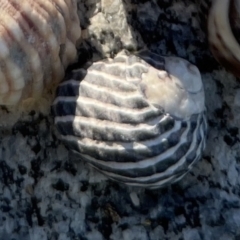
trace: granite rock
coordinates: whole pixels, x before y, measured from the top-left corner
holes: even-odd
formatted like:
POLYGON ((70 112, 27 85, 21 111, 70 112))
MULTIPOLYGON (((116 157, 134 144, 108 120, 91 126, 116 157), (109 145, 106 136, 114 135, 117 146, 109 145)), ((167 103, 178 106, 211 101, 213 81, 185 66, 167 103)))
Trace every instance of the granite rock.
MULTIPOLYGON (((169 0, 131 0, 127 1, 113 0, 78 0, 78 11, 83 31, 83 37, 79 52, 79 62, 73 67, 80 66, 90 60, 97 60, 107 56, 113 56, 122 49, 134 50, 146 47, 156 53, 168 56, 178 56, 184 58, 197 66, 201 72, 205 89, 207 113, 209 125, 207 145, 203 158, 181 182, 160 190, 151 191, 126 187, 111 181, 87 166, 66 149, 60 141, 53 123, 53 116, 49 113, 32 112, 20 119, 11 127, 0 126, 0 239, 31 240, 63 240, 145 239, 153 240, 172 239, 181 239, 204 240, 217 239, 232 240, 240 238, 239 222, 240 214, 240 179, 238 175, 240 168, 239 121, 240 117, 239 81, 216 62, 210 52, 207 43, 205 34, 197 17, 199 8, 193 1, 169 0)), ((1 118, 11 119, 11 114, 5 110, 7 117, 1 114, 1 118)))

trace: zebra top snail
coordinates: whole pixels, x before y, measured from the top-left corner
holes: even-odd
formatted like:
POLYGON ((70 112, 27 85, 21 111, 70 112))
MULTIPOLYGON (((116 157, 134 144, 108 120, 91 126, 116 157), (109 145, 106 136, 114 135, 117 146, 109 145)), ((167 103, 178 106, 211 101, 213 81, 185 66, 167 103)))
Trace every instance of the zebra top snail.
POLYGON ((61 81, 64 76, 65 68, 71 63, 76 60, 77 54, 76 47, 76 43, 79 38, 81 33, 79 20, 77 14, 77 8, 75 0, 0 0, 0 105, 12 106, 26 99, 33 98, 33 99, 41 97, 45 93, 54 91, 54 87, 61 81))
POLYGON ((68 147, 77 153, 79 157, 112 179, 134 186, 139 186, 154 189, 179 180, 185 175, 196 161, 200 159, 205 145, 206 131, 207 127, 205 114, 204 93, 201 78, 197 68, 185 60, 175 57, 162 57, 148 51, 143 51, 135 55, 122 51, 115 58, 93 63, 88 69, 79 69, 72 71, 71 76, 57 88, 57 96, 53 104, 53 111, 55 115, 55 123, 61 135, 62 140, 66 143, 68 147))

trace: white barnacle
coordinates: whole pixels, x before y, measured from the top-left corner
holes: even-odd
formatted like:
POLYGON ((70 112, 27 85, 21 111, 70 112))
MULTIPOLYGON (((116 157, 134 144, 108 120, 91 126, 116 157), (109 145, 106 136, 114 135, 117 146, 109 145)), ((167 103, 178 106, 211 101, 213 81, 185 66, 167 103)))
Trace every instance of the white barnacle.
POLYGON ((198 69, 187 61, 183 59, 176 57, 164 57, 165 66, 165 70, 158 71, 154 68, 149 68, 148 72, 143 74, 142 79, 142 83, 144 83, 146 87, 145 93, 149 101, 154 104, 159 105, 167 112, 176 117, 183 119, 187 119, 192 116, 190 115, 202 113, 204 109, 204 94, 201 76, 198 69))

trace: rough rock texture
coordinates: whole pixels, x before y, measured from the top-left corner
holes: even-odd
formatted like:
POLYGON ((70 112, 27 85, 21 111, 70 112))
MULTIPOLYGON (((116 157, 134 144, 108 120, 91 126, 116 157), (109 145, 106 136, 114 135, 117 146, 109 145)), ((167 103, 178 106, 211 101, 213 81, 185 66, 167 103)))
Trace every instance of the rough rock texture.
POLYGON ((239 125, 240 117, 240 88, 239 81, 220 66, 214 59, 209 51, 204 33, 200 29, 197 14, 197 8, 193 1, 169 0, 154 1, 140 0, 130 0, 125 3, 119 0, 79 0, 79 12, 84 38, 80 50, 79 65, 92 58, 94 60, 113 55, 123 48, 131 50, 146 47, 159 54, 183 57, 199 67, 202 75, 206 93, 206 102, 209 125, 207 145, 203 158, 181 182, 164 189, 153 191, 147 191, 126 187, 110 181, 85 165, 69 152, 58 140, 52 117, 34 112, 20 120, 11 128, 0 127, 0 239, 13 240, 102 240, 106 239, 117 240, 160 240, 164 239, 205 240, 217 239, 222 240, 240 239, 240 179, 238 175, 240 168, 239 125))

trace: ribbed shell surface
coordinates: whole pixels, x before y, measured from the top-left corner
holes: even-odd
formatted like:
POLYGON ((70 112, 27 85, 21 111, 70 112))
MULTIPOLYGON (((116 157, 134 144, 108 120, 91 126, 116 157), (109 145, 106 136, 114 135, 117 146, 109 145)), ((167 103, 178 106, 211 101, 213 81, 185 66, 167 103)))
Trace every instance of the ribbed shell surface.
POLYGON ((37 98, 42 95, 43 91, 47 91, 62 80, 66 66, 75 60, 77 55, 76 48, 76 42, 80 36, 80 25, 77 14, 77 8, 75 0, 0 0, 0 105, 13 105, 24 99, 31 98, 37 98))
MULTIPOLYGON (((153 104, 146 95, 147 86, 142 84, 144 75, 152 71, 167 74, 162 83, 163 88, 172 79, 167 79, 168 73, 165 69, 165 59, 148 51, 136 56, 124 52, 119 54, 113 59, 94 63, 87 69, 80 69, 72 71, 69 78, 58 87, 57 96, 53 105, 53 111, 55 115, 55 123, 64 141, 70 149, 74 150, 82 159, 112 179, 131 185, 154 189, 179 180, 187 173, 193 164, 200 159, 205 145, 207 125, 204 110, 186 117, 185 119, 171 115, 160 104, 153 104)), ((164 94, 159 88, 158 95, 164 94)))

